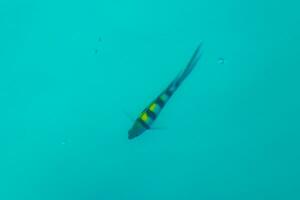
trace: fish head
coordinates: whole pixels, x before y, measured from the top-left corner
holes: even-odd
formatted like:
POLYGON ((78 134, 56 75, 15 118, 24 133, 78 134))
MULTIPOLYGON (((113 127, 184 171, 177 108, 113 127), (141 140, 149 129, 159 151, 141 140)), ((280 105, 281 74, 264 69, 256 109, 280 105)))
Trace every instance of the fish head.
POLYGON ((140 135, 145 131, 147 130, 139 121, 135 121, 135 122, 132 127, 128 132, 128 139, 132 139, 140 135))

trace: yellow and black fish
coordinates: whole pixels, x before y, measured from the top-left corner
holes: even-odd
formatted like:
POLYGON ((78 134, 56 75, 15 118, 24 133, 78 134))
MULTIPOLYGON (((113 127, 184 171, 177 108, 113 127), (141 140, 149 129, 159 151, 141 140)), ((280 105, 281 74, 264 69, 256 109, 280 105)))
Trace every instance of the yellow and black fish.
POLYGON ((155 121, 159 114, 162 109, 168 101, 184 80, 190 73, 196 65, 201 56, 200 50, 202 45, 200 44, 195 51, 187 66, 186 67, 183 72, 181 72, 157 98, 153 101, 152 101, 150 105, 143 110, 139 116, 135 121, 132 127, 128 132, 128 139, 132 139, 140 135, 147 130, 150 129, 154 121, 155 121))

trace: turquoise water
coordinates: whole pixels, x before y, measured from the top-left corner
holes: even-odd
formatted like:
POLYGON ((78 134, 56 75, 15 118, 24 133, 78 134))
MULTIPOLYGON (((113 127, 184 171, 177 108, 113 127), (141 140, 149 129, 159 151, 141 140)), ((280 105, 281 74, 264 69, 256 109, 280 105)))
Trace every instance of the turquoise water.
POLYGON ((145 1, 130 0, 100 1, 91 0, 81 1, 22 1, 0 0, 0 7, 0 170, 0 200, 7 200, 117 200, 122 199, 139 200, 168 199, 211 200, 228 199, 232 200, 259 199, 267 200, 288 199, 300 200, 300 147, 300 127, 299 123, 300 101, 299 89, 300 83, 300 27, 299 3, 293 0, 279 1, 248 1, 226 0, 198 1, 194 0, 176 1, 159 0, 145 1), (134 140, 127 140, 127 132, 138 113, 153 100, 186 65, 199 42, 204 42, 203 56, 197 66, 162 112, 155 125, 161 129, 147 132, 134 140))

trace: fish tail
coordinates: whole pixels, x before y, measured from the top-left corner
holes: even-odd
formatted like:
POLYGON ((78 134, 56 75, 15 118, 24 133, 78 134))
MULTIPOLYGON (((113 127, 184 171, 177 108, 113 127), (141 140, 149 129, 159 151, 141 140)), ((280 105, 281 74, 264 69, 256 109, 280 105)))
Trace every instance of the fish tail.
POLYGON ((200 43, 197 47, 193 55, 185 69, 181 72, 169 86, 168 89, 170 92, 174 92, 181 84, 185 79, 191 72, 197 64, 197 63, 201 57, 202 53, 201 52, 202 43, 200 43))

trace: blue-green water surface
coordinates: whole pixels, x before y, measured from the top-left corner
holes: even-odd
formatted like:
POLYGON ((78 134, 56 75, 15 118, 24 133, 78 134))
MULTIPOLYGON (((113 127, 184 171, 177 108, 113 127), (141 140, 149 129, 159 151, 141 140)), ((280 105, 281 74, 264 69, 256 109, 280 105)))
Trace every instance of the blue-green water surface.
POLYGON ((299 2, 294 0, 248 0, 244 1, 232 0, 143 0, 48 0, 42 1, 0 0, 0 200, 206 200, 300 200, 300 116, 300 27, 299 2), (203 42, 203 56, 195 69, 172 98, 159 117, 155 125, 159 129, 147 132, 134 140, 127 140, 127 132, 136 116, 153 100, 186 65, 199 42, 203 42))

